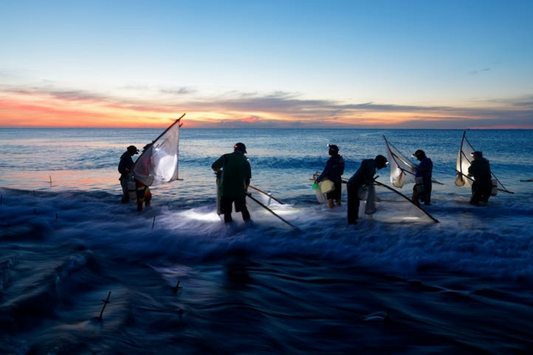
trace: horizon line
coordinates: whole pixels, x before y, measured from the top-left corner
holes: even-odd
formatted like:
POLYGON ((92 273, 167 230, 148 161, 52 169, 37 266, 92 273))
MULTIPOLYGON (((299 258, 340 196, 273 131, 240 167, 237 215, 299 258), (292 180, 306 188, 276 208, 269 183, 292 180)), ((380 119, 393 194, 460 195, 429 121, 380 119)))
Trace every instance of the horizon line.
MULTIPOLYGON (((263 127, 185 127, 185 126, 180 129, 191 129, 202 130, 207 129, 230 130, 262 130, 266 129, 277 130, 356 130, 461 130, 465 131, 472 130, 533 130, 533 127, 480 127, 458 128, 419 128, 397 127, 269 127, 271 128, 263 127)), ((122 129, 163 129, 168 126, 155 127, 153 126, 139 127, 113 127, 97 126, 93 127, 89 126, 81 126, 77 127, 67 126, 0 126, 0 129, 122 129)))

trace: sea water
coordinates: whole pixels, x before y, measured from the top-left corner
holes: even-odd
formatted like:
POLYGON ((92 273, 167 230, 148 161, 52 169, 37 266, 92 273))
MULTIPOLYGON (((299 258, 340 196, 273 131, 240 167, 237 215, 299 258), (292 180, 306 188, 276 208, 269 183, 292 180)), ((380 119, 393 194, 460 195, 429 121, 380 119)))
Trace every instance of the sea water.
MULTIPOLYGON (((137 213, 134 203, 121 205, 117 167, 120 156, 131 143, 142 149, 163 131, 155 129, 0 129, 0 353, 13 354, 407 354, 530 353, 533 349, 530 333, 533 318, 532 201, 533 183, 520 181, 533 178, 533 130, 468 130, 466 136, 475 149, 483 151, 499 181, 514 194, 500 192, 483 207, 469 206, 470 190, 454 186, 455 166, 463 130, 232 130, 186 129, 180 131, 180 181, 153 188, 153 205, 137 213), (422 148, 433 161, 435 183, 431 205, 424 208, 438 223, 427 217, 402 197, 385 189, 378 190, 378 212, 363 216, 356 227, 346 225, 346 194, 343 190, 343 206, 332 209, 317 202, 310 178, 326 166, 328 144, 337 144, 346 162, 345 180, 354 173, 363 159, 386 153, 383 136, 407 156, 422 148), (224 225, 215 208, 215 177, 210 166, 221 154, 231 152, 236 141, 245 143, 252 168, 252 185, 278 199, 282 204, 252 188, 252 196, 263 205, 248 199, 253 222, 245 225, 236 213, 233 225, 224 225)), ((390 186, 388 168, 378 171, 378 181, 390 186)), ((412 185, 397 190, 409 198, 412 185)))

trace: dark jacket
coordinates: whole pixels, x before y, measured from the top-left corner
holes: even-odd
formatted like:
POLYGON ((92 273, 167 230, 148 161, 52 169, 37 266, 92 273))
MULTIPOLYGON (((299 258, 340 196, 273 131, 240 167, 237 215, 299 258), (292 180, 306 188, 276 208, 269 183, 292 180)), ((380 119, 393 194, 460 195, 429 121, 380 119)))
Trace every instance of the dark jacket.
POLYGON ((235 151, 232 153, 222 155, 222 156, 212 164, 212 169, 216 171, 222 170, 222 182, 220 185, 220 196, 225 198, 240 199, 245 198, 248 185, 250 184, 251 176, 251 167, 247 158, 239 151, 235 151))
POLYGON ((373 179, 376 172, 376 163, 375 159, 366 159, 362 161, 361 165, 353 176, 349 179, 348 183, 349 185, 360 186, 371 183, 373 179))
POLYGON ((485 185, 491 184, 491 180, 492 178, 489 161, 482 157, 481 158, 477 158, 472 161, 470 166, 468 169, 468 175, 473 176, 474 180, 481 184, 485 185))
POLYGON ((345 167, 345 163, 343 158, 340 154, 336 154, 331 156, 327 162, 323 172, 317 179, 317 183, 325 179, 329 179, 333 182, 341 182, 345 167))
POLYGON ((121 175, 121 177, 126 177, 128 173, 130 173, 132 167, 134 163, 132 157, 128 151, 124 152, 126 153, 123 153, 120 159, 118 167, 118 170, 121 175))
POLYGON ((431 185, 432 183, 432 174, 433 164, 431 160, 431 159, 426 157, 421 160, 416 170, 415 177, 422 177, 424 185, 431 185))

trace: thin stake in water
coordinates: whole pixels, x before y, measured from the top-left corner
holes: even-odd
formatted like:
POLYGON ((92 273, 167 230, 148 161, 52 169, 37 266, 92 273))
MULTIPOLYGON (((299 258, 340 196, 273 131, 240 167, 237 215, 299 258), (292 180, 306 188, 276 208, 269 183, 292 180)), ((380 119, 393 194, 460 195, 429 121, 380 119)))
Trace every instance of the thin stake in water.
POLYGON ((50 174, 49 177, 50 186, 52 186, 52 179, 50 174))
POLYGON ((177 293, 178 290, 182 288, 183 287, 178 286, 180 285, 180 280, 178 280, 176 286, 172 287, 172 288, 174 291, 174 293, 177 293))
POLYGON ((111 291, 109 291, 108 295, 106 300, 102 300, 102 301, 104 304, 102 309, 98 318, 98 321, 102 321, 102 316, 107 304, 111 302, 109 300, 111 293, 111 291))
POLYGON ((155 217, 156 219, 155 215, 153 218, 152 229, 153 231, 155 223, 155 217))

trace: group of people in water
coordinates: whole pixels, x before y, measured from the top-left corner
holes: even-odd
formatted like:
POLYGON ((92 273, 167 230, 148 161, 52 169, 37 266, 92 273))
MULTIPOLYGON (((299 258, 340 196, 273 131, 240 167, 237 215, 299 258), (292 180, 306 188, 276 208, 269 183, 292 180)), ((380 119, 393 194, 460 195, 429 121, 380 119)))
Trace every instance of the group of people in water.
MULTIPOLYGON (((360 200, 365 199, 363 189, 373 188, 376 171, 385 168, 388 163, 386 156, 378 155, 372 159, 364 159, 354 175, 347 181, 341 179, 345 169, 345 161, 339 153, 338 145, 330 144, 328 152, 330 156, 321 174, 316 178, 315 182, 323 184, 327 181, 331 187, 326 192, 326 196, 329 207, 341 206, 342 183, 347 183, 347 216, 348 224, 357 224, 358 220, 360 200)), ((251 179, 251 166, 246 156, 247 152, 245 144, 239 142, 234 145, 233 152, 222 155, 211 166, 217 175, 219 214, 224 215, 224 223, 232 222, 233 204, 236 212, 241 212, 244 222, 252 220, 246 204, 246 198, 251 179)), ((132 175, 134 164, 132 157, 140 152, 133 144, 122 154, 118 167, 123 194, 122 202, 127 203, 130 199, 130 192, 134 186, 137 203, 137 209, 141 212, 143 204, 149 206, 151 198, 149 187, 134 179, 132 175)), ((473 159, 467 173, 473 178, 471 199, 470 204, 477 205, 487 202, 492 192, 492 178, 489 161, 483 157, 482 152, 476 151, 471 154, 473 159)), ((415 178, 415 182, 412 192, 412 202, 418 206, 431 204, 433 162, 426 155, 424 151, 419 149, 413 155, 420 163, 412 168, 415 178)))

